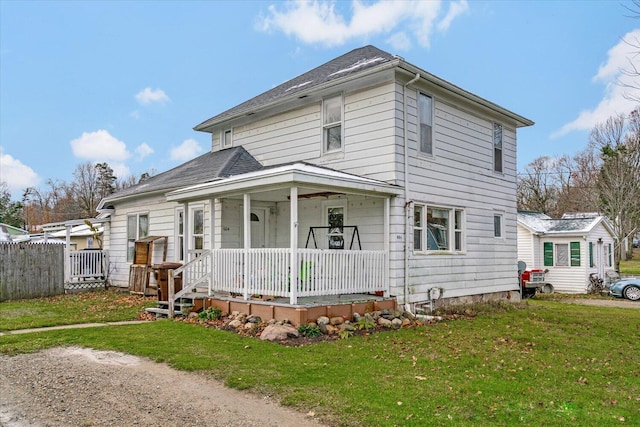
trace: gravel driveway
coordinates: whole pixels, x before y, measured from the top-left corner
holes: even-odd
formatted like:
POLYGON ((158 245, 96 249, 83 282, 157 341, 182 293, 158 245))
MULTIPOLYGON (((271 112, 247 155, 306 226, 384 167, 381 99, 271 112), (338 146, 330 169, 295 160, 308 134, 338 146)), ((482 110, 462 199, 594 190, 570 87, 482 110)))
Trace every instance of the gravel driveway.
POLYGON ((25 354, 12 357, 0 356, 0 426, 12 427, 35 426, 135 426, 289 426, 321 426, 310 414, 304 415, 282 407, 267 397, 261 398, 224 387, 221 383, 197 374, 174 370, 166 365, 121 353, 71 347, 50 349, 34 354, 25 354))

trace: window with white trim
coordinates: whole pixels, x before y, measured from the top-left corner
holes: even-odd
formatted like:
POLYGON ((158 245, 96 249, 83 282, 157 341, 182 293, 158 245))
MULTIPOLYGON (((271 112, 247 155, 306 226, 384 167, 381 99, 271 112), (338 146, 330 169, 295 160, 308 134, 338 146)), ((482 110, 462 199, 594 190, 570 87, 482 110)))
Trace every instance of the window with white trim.
POLYGON ((503 128, 502 124, 493 122, 493 164, 495 172, 503 172, 503 128))
POLYGON ((137 214, 132 214, 127 216, 127 261, 132 262, 134 258, 135 246, 135 241, 141 238, 148 236, 149 226, 149 219, 147 213, 139 213, 137 214))
POLYGON ((501 238, 503 237, 502 224, 502 215, 498 214, 494 214, 493 220, 494 226, 494 237, 497 238, 501 238))
POLYGON ((342 129, 343 103, 342 94, 334 97, 328 98, 323 100, 323 149, 325 153, 342 150, 343 146, 342 129))
POLYGON ((176 240, 176 259, 179 261, 184 261, 184 209, 180 208, 176 210, 176 240))
POLYGON ((231 129, 227 129, 222 132, 221 137, 221 147, 223 148, 227 148, 232 147, 233 140, 232 139, 232 131, 231 129))
POLYGON ((554 266, 569 266, 569 244, 555 244, 555 261, 554 266))
POLYGON ((191 212, 191 236, 192 242, 190 249, 197 250, 202 250, 204 247, 204 208, 200 207, 198 208, 194 208, 191 212))
POLYGON ((433 155, 433 99, 429 96, 419 92, 418 108, 419 120, 419 152, 424 154, 433 155))
POLYGON ((414 251, 422 251, 423 249, 424 232, 423 229, 423 206, 414 206, 414 251))
POLYGON ((438 251, 461 252, 464 250, 464 210, 451 208, 422 205, 416 204, 414 208, 414 251, 424 252, 425 251, 438 251))
POLYGON ((344 206, 330 206, 326 208, 326 214, 327 224, 329 228, 328 231, 328 249, 344 249, 344 230, 345 208, 344 206))

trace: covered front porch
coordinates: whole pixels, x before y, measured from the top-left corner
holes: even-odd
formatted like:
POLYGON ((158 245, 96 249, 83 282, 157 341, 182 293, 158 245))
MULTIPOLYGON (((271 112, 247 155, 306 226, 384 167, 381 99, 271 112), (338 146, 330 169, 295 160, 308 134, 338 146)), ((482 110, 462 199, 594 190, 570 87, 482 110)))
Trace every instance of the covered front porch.
MULTIPOLYGON (((236 301, 270 300, 297 307, 305 298, 351 295, 389 296, 389 259, 390 199, 401 192, 395 185, 302 163, 296 163, 232 177, 175 191, 168 194, 167 200, 181 203, 185 212, 205 199, 211 202, 209 245, 204 237, 187 236, 183 239, 184 253, 197 253, 197 257, 181 268, 184 293, 196 287, 206 288, 209 297, 220 296, 236 301), (203 249, 196 247, 200 241, 203 249)), ((184 216, 184 231, 194 228, 189 215, 184 216)))

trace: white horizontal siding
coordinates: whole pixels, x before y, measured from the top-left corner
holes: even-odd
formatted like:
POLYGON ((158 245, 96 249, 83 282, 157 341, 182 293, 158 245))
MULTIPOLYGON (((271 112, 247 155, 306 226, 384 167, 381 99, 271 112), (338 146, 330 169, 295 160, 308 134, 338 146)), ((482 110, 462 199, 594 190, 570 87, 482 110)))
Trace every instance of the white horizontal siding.
MULTIPOLYGON (((116 204, 116 209, 111 218, 109 233, 108 248, 105 243, 105 248, 109 249, 110 259, 110 281, 113 286, 128 287, 129 283, 129 268, 131 263, 127 261, 127 217, 131 214, 147 214, 149 218, 149 236, 168 236, 167 261, 176 261, 175 232, 175 210, 178 204, 173 202, 165 202, 163 196, 155 196, 116 204)), ((205 248, 210 247, 211 238, 209 202, 203 201, 191 205, 202 205, 205 210, 205 248)), ((162 262, 160 246, 156 246, 154 250, 154 262, 162 262)))
MULTIPOLYGON (((434 95, 434 154, 429 156, 418 153, 417 91, 408 89, 408 126, 410 182, 410 199, 415 203, 463 209, 465 213, 465 249, 463 253, 410 253, 409 302, 417 302, 427 300, 429 288, 439 287, 444 289, 443 297, 450 297, 495 292, 517 290, 517 245, 515 184, 515 129, 503 123, 503 174, 493 173, 493 161, 492 120, 455 107, 440 96, 434 95), (502 215, 504 236, 498 239, 493 236, 493 214, 502 215)), ((398 87, 398 97, 402 96, 402 88, 398 87)), ((395 264, 403 261, 396 257, 395 264)))

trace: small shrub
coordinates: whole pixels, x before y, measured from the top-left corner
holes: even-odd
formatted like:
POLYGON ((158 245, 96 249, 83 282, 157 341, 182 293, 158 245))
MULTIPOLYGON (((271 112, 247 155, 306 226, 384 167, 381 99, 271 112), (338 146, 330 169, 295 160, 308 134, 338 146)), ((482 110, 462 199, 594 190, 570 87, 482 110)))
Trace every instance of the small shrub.
POLYGON ((304 324, 306 325, 301 325, 298 329, 298 331, 302 336, 310 338, 317 337, 321 335, 322 333, 317 325, 309 324, 304 324))
POLYGON ((201 311, 198 315, 198 319, 201 320, 217 320, 221 318, 222 316, 222 312, 219 308, 215 307, 210 307, 205 310, 201 311))
POLYGON ((364 316, 366 317, 361 317, 355 324, 356 329, 362 330, 366 330, 367 331, 375 328, 375 322, 371 318, 364 316))
POLYGON ((339 335, 340 339, 346 339, 351 337, 352 335, 353 337, 353 331, 345 329, 341 331, 340 331, 338 335, 339 335))

